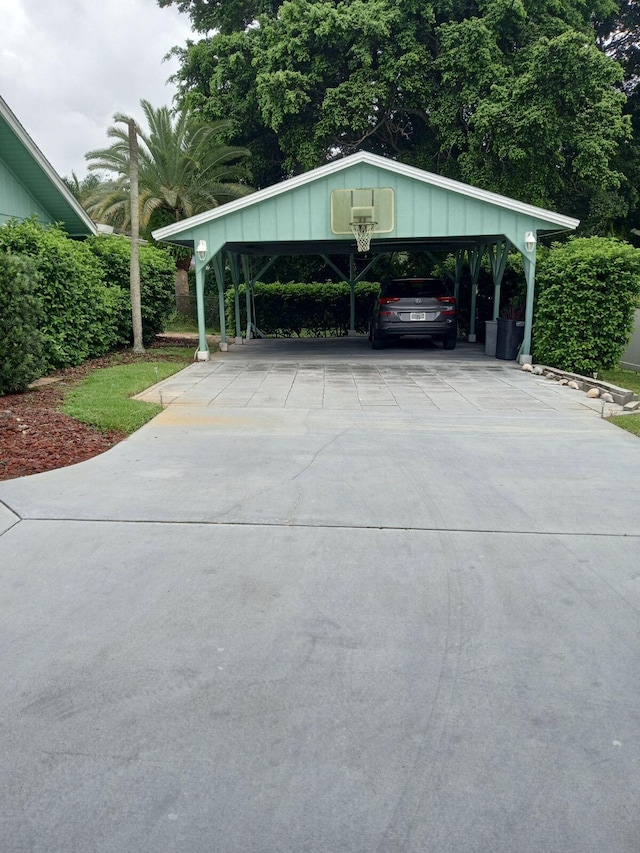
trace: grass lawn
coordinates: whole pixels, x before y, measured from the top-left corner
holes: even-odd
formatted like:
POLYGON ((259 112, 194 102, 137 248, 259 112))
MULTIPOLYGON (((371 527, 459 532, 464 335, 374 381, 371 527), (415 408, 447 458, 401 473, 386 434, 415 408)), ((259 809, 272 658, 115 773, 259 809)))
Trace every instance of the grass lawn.
MULTIPOLYGON (((640 373, 633 371, 618 368, 616 369, 603 371, 598 374, 599 378, 610 383, 634 391, 640 398, 640 373)), ((612 416, 609 420, 618 426, 636 435, 640 436, 640 414, 612 416)))
POLYGON ((141 362, 130 364, 123 364, 97 370, 83 380, 67 394, 61 410, 81 422, 106 430, 116 430, 130 434, 138 429, 162 410, 161 405, 129 399, 134 395, 180 370, 191 362, 184 349, 171 349, 166 354, 179 354, 185 357, 184 362, 172 361, 141 362))

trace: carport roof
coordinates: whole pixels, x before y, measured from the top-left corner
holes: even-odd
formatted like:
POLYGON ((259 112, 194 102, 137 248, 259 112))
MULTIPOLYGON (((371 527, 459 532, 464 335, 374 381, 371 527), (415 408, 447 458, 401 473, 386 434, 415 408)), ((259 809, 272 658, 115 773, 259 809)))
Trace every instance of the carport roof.
POLYGON ((506 237, 521 249, 526 229, 545 234, 576 229, 579 220, 366 152, 359 152, 258 191, 243 198, 154 231, 153 236, 158 240, 191 246, 201 238, 207 239, 210 254, 224 247, 228 250, 251 255, 294 254, 342 254, 356 251, 353 236, 336 236, 331 233, 329 208, 331 190, 355 187, 393 187, 396 199, 396 223, 392 233, 372 237, 371 252, 387 252, 425 248, 447 251, 498 242, 506 237))

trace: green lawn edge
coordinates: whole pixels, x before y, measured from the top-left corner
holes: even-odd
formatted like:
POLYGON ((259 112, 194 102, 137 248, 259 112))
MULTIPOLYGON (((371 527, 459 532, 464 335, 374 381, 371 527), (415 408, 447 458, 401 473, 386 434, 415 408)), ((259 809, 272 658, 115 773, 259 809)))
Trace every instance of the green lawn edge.
MULTIPOLYGON (((640 397, 640 373, 631 370, 620 368, 605 370, 598 373, 598 378, 604 381, 629 390, 634 392, 640 397)), ((621 415, 611 416, 608 420, 616 426, 621 428, 637 436, 640 436, 640 414, 627 414, 621 415)))
POLYGON ((135 395, 181 370, 190 362, 185 359, 185 363, 160 361, 118 365, 97 370, 83 380, 65 396, 61 411, 81 422, 105 431, 114 430, 128 434, 134 432, 162 411, 162 405, 130 399, 135 395))

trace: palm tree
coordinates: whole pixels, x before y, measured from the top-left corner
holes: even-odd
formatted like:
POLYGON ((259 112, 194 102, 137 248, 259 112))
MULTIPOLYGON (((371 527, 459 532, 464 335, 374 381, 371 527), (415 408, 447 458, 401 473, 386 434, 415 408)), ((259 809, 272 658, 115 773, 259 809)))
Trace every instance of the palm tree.
MULTIPOLYGON (((205 122, 187 109, 177 112, 173 118, 167 107, 155 108, 143 98, 141 104, 148 126, 147 132, 138 128, 139 146, 139 192, 140 228, 143 233, 216 207, 228 201, 242 197, 253 191, 246 183, 250 176, 246 161, 250 153, 247 149, 225 144, 220 139, 230 128, 229 121, 205 122)), ((107 135, 116 141, 108 148, 91 151, 85 155, 90 170, 111 173, 114 179, 98 185, 86 204, 87 211, 95 218, 125 228, 130 222, 128 116, 120 113, 113 116, 116 124, 107 130, 107 135)), ((191 253, 179 252, 176 262, 176 309, 180 314, 190 315, 188 275, 191 253)))
POLYGON ((84 206, 89 198, 93 196, 102 182, 101 175, 94 173, 89 174, 80 180, 73 170, 70 176, 62 176, 62 181, 80 204, 84 206))

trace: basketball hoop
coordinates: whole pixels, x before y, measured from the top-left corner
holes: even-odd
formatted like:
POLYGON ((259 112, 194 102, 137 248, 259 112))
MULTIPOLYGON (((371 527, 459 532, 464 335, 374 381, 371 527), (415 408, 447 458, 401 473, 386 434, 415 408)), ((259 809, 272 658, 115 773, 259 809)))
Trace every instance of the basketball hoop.
POLYGON ((371 238, 372 233, 377 223, 372 221, 358 221, 350 223, 351 230, 356 239, 358 252, 364 253, 369 251, 371 238))

